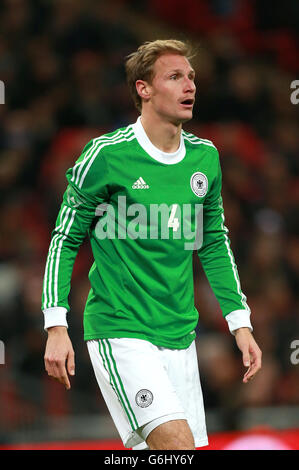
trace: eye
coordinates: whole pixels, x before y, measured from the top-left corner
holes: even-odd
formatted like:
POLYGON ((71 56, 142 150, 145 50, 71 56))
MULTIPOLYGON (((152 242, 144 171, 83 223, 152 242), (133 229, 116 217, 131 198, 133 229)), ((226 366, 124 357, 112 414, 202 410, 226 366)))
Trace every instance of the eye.
POLYGON ((176 80, 177 78, 177 74, 174 74, 170 76, 171 81, 172 80, 176 80))

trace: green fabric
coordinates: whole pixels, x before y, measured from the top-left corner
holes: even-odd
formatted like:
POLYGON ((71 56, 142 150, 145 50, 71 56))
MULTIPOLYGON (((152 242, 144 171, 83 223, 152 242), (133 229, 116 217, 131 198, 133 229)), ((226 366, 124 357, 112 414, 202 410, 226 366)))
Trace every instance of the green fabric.
POLYGON ((185 248, 193 239, 184 230, 187 225, 193 234, 196 228, 195 217, 198 206, 203 204, 203 244, 197 251, 205 272, 222 310, 224 316, 236 310, 248 310, 245 297, 241 290, 238 274, 224 222, 221 194, 221 173, 218 151, 212 143, 182 131, 186 152, 185 157, 176 164, 167 164, 157 161, 144 150, 136 139, 132 126, 128 126, 89 142, 74 166, 67 171, 66 176, 68 183, 52 236, 45 273, 42 305, 43 309, 60 306, 70 310, 68 300, 74 261, 80 246, 87 234, 90 240, 94 259, 89 275, 91 287, 84 312, 84 340, 95 339, 128 337, 145 339, 157 345, 171 348, 187 348, 195 338, 195 329, 198 323, 198 313, 194 305, 192 250, 185 248), (167 220, 159 217, 156 225, 150 216, 153 205, 166 204, 169 208, 167 220), (194 174, 202 175, 197 187, 202 189, 204 177, 206 182, 206 193, 202 197, 191 189, 191 179, 194 174), (147 222, 138 224, 139 211, 132 204, 139 204, 146 210, 147 222), (101 214, 101 203, 109 203, 109 210, 101 214), (110 237, 99 239, 104 230, 108 230, 110 237), (155 227, 156 238, 149 237, 155 227), (117 227, 111 229, 114 216, 117 227), (127 217, 122 216, 132 210, 127 217))

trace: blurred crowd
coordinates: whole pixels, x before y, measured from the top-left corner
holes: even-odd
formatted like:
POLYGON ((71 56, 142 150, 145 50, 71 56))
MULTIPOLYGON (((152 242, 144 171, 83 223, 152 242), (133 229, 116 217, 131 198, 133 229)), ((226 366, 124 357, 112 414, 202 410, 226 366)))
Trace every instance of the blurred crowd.
POLYGON ((255 338, 263 352, 263 369, 251 383, 242 385, 243 368, 241 357, 195 254, 194 259, 194 288, 196 305, 200 315, 197 344, 200 370, 206 407, 222 410, 224 425, 231 429, 237 426, 237 412, 248 406, 299 405, 299 368, 290 361, 292 340, 299 339, 298 307, 299 275, 299 174, 298 105, 291 103, 291 82, 299 78, 298 43, 299 4, 297 0, 276 1, 218 0, 163 0, 110 0, 80 1, 72 0, 2 0, 0 7, 0 79, 5 85, 5 104, 0 104, 0 206, 0 338, 5 344, 5 366, 0 365, 0 430, 13 430, 42 413, 55 415, 104 411, 106 407, 99 393, 83 340, 82 313, 89 287, 87 274, 93 260, 87 240, 82 246, 75 263, 70 297, 69 332, 74 345, 78 368, 69 393, 44 373, 43 357, 46 339, 41 308, 42 281, 49 242, 66 183, 65 172, 74 162, 89 139, 135 121, 138 115, 127 90, 124 69, 124 58, 145 40, 173 37, 192 40, 199 50, 194 65, 197 75, 197 99, 193 121, 184 126, 186 130, 213 141, 219 149, 223 174, 223 194, 226 222, 242 285, 252 311, 255 338))

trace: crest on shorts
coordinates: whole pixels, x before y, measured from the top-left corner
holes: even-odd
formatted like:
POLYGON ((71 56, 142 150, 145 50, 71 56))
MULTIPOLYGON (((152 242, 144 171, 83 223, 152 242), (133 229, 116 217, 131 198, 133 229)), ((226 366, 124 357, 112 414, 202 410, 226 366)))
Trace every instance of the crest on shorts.
POLYGON ((200 172, 196 172, 191 176, 190 183, 192 191, 199 197, 202 197, 206 195, 208 188, 208 180, 205 174, 204 174, 200 172))
POLYGON ((152 392, 146 389, 141 389, 136 395, 135 400, 137 405, 142 408, 146 408, 146 407, 150 406, 153 401, 153 396, 152 392))

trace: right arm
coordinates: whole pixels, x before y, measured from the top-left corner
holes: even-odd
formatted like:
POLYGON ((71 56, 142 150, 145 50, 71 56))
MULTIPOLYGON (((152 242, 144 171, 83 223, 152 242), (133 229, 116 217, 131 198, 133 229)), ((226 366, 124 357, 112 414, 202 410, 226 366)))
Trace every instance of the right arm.
POLYGON ((74 353, 67 329, 68 325, 66 315, 69 310, 68 298, 70 290, 73 267, 79 249, 95 216, 96 207, 108 198, 105 180, 107 175, 104 158, 99 152, 99 145, 92 141, 85 146, 82 154, 74 166, 67 171, 66 176, 69 184, 64 194, 61 206, 51 238, 46 264, 43 283, 42 304, 42 310, 44 314, 44 328, 48 333, 48 337, 44 359, 46 371, 49 375, 65 385, 68 390, 70 385, 67 373, 74 375, 74 353))

